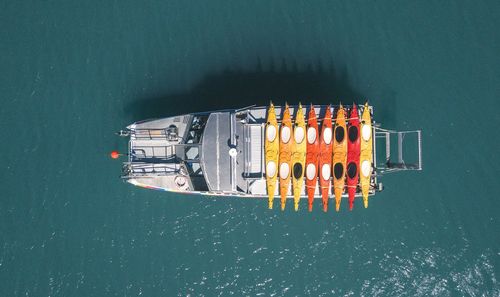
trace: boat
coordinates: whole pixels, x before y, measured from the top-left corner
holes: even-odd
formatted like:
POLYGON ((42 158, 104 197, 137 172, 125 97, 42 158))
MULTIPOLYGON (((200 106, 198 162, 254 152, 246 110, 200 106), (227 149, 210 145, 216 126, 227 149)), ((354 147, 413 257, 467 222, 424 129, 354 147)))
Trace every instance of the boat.
POLYGON ((291 157, 293 145, 292 128, 292 123, 288 104, 286 104, 283 113, 282 121, 280 131, 279 161, 279 183, 281 202, 281 210, 284 210, 285 208, 287 196, 289 195, 291 175, 291 157))
MULTIPOLYGON (((284 106, 274 105, 272 106, 252 106, 236 109, 196 112, 135 122, 116 133, 127 140, 127 151, 122 153, 113 150, 110 157, 122 160, 122 180, 139 187, 182 194, 222 197, 261 198, 270 201, 277 195, 283 195, 282 206, 286 200, 295 198, 289 186, 281 188, 283 181, 282 177, 290 175, 292 148, 282 149, 281 143, 276 146, 269 145, 268 138, 280 142, 287 132, 289 136, 288 144, 294 141, 290 114, 297 114, 299 105, 284 106), (272 175, 281 183, 279 187, 274 183, 274 197, 272 187, 272 175), (288 165, 288 175, 280 174, 285 172, 280 164, 288 165), (279 166, 267 165, 272 160, 279 166), (276 121, 273 120, 273 108, 276 121)), ((370 198, 385 188, 381 181, 385 175, 395 172, 422 169, 421 138, 421 130, 405 131, 397 131, 384 129, 373 120, 374 107, 366 104, 363 106, 356 106, 363 114, 360 126, 360 136, 373 135, 368 141, 361 142, 359 173, 363 173, 363 160, 368 161, 368 169, 355 192, 355 197, 362 197, 364 192, 370 198), (417 146, 407 150, 402 148, 413 143, 417 146)), ((308 199, 310 210, 312 206, 312 199, 322 199, 326 211, 331 188, 332 140, 332 118, 331 111, 341 109, 338 105, 310 105, 302 107, 303 113, 309 115, 306 123, 308 143, 306 147, 306 185, 300 192, 300 199, 308 199), (318 156, 317 170, 310 170, 311 180, 307 178, 309 164, 315 164, 315 156, 318 156), (315 132, 316 140, 312 132, 317 124, 322 134, 315 132), (314 181, 316 174, 321 185, 314 181)), ((342 198, 348 199, 348 193, 343 192, 342 198)), ((343 106, 349 110, 353 106, 343 106)))
POLYGON ((359 163, 361 168, 360 171, 360 184, 362 192, 364 207, 367 208, 368 206, 368 202, 369 192, 371 184, 372 169, 373 163, 373 135, 372 122, 370 110, 367 102, 363 109, 361 121, 361 134, 360 155, 360 159, 359 163))
POLYGON ((317 119, 315 109, 313 105, 311 104, 309 111, 307 122, 307 135, 306 158, 306 188, 308 200, 308 210, 312 212, 314 197, 317 191, 318 177, 318 170, 319 148, 319 132, 317 119))
POLYGON ((319 164, 320 176, 319 181, 320 189, 323 205, 323 210, 326 212, 328 208, 328 203, 331 181, 332 148, 332 119, 331 108, 329 105, 326 109, 324 117, 322 122, 322 126, 320 142, 320 149, 319 164))
POLYGON ((346 173, 349 208, 349 210, 352 210, 359 180, 359 173, 360 149, 360 136, 359 130, 360 124, 358 110, 355 104, 353 104, 350 112, 347 131, 348 137, 347 152, 348 150, 347 159, 347 169, 346 173))
POLYGON ((292 161, 292 181, 294 201, 294 207, 295 211, 298 211, 299 204, 301 195, 302 195, 304 183, 304 174, 306 155, 306 149, 307 145, 305 139, 306 130, 305 123, 304 115, 302 106, 299 102, 299 106, 295 117, 295 121, 293 131, 293 136, 292 161))
POLYGON ((278 125, 275 111, 274 106, 271 101, 271 103, 267 113, 267 119, 265 131, 265 173, 267 186, 268 204, 269 209, 273 209, 273 202, 276 189, 277 177, 277 171, 279 159, 279 142, 278 135, 279 127, 278 125))
POLYGON ((337 112, 335 123, 333 146, 333 181, 334 193, 336 205, 336 211, 339 211, 340 209, 341 200, 345 185, 345 172, 347 156, 346 124, 346 120, 345 111, 341 104, 337 112))

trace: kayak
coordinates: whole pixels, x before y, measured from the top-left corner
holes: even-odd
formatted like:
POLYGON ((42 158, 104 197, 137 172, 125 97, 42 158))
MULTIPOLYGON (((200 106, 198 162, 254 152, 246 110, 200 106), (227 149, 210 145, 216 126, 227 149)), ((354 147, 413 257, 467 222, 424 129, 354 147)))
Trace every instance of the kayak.
POLYGON ((291 161, 291 154, 293 146, 292 129, 292 124, 288 104, 286 104, 285 109, 283 113, 282 122, 280 132, 279 159, 279 173, 281 204, 281 210, 285 209, 286 200, 290 184, 291 174, 290 175, 291 161))
POLYGON ((279 129, 276 117, 274 106, 271 101, 268 111, 267 115, 267 119, 265 131, 266 136, 265 141, 265 160, 266 164, 265 171, 266 175, 267 191, 269 198, 268 202, 269 204, 269 209, 273 209, 273 203, 277 180, 277 173, 279 150, 278 129, 279 129))
POLYGON ((367 103, 366 103, 363 110, 360 127, 361 129, 360 159, 360 184, 362 192, 363 197, 364 207, 367 208, 368 206, 368 198, 370 186, 372 167, 373 160, 372 153, 373 148, 372 129, 371 116, 369 108, 367 103))
POLYGON ((319 181, 323 205, 323 210, 326 212, 328 208, 328 198, 330 186, 331 171, 332 155, 332 119, 331 108, 332 107, 328 106, 322 123, 322 128, 319 149, 320 150, 319 161, 320 177, 319 181))
POLYGON ((308 206, 309 211, 312 211, 314 197, 317 185, 318 168, 319 148, 319 132, 317 120, 315 111, 312 103, 310 109, 308 116, 307 140, 306 171, 306 185, 308 200, 308 206))
POLYGON ((303 109, 300 103, 296 114, 295 120, 295 124, 293 130, 293 138, 292 159, 292 179, 294 202, 294 208, 296 212, 299 206, 300 196, 301 196, 304 182, 303 178, 306 158, 306 147, 307 145, 305 139, 306 129, 303 109))
POLYGON ((348 135, 348 142, 347 149, 348 147, 347 164, 347 185, 349 206, 349 210, 352 210, 356 191, 359 179, 359 172, 360 146, 360 140, 359 129, 360 125, 359 116, 357 108, 355 104, 353 104, 350 114, 349 118, 348 135))
POLYGON ((346 121, 345 110, 341 104, 337 114, 335 124, 334 136, 333 149, 333 180, 334 190, 336 205, 336 211, 339 211, 343 192, 345 184, 345 173, 347 154, 346 126, 346 121))

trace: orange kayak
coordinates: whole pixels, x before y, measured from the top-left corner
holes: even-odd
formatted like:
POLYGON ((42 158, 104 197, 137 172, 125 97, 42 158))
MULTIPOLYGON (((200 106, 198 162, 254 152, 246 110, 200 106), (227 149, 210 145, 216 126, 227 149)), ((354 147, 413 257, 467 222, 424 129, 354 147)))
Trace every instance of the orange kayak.
POLYGON ((336 211, 339 211, 343 192, 345 184, 345 172, 347 157, 346 123, 345 111, 341 104, 336 117, 334 136, 333 147, 333 177, 334 191, 336 203, 336 211))
POLYGON ((319 148, 319 132, 317 120, 315 111, 312 103, 310 109, 308 116, 307 140, 306 169, 306 185, 308 200, 309 211, 312 211, 313 204, 315 192, 317 185, 318 168, 319 148))
POLYGON ((279 173, 281 204, 281 209, 284 210, 289 189, 291 177, 291 154, 293 146, 292 129, 292 123, 290 115, 289 108, 288 104, 286 104, 285 109, 283 113, 282 122, 280 130, 279 160, 279 173))
POLYGON ((319 147, 320 152, 319 159, 319 168, 320 176, 319 180, 322 199, 323 205, 323 210, 326 212, 328 208, 328 203, 330 184, 331 173, 332 153, 332 119, 331 108, 332 107, 328 106, 323 120, 322 127, 320 142, 319 147))
POLYGON ((278 159, 279 153, 278 127, 274 105, 271 103, 268 110, 266 128, 265 132, 266 136, 265 143, 266 180, 267 184, 267 191, 269 198, 268 202, 269 204, 269 209, 273 209, 273 202, 276 188, 277 178, 278 159))
POLYGON ((303 189, 304 179, 303 181, 306 156, 306 147, 307 147, 305 139, 306 129, 303 109, 300 103, 298 109, 296 113, 293 134, 292 165, 292 181, 294 201, 294 207, 295 211, 299 211, 298 210, 300 199, 303 189))
POLYGON ((366 103, 363 110, 361 121, 361 134, 360 157, 360 184, 362 191, 364 206, 366 209, 368 206, 368 198, 370 186, 372 169, 373 157, 372 153, 373 149, 373 135, 372 127, 371 114, 369 108, 368 103, 366 103))

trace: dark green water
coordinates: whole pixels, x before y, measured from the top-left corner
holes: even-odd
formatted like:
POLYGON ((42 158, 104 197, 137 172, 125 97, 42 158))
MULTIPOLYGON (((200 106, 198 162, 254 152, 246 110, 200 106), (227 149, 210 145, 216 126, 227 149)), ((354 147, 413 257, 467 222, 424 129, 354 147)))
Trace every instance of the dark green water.
POLYGON ((500 1, 489 1, 272 1, 3 1, 0 11, 1 168, 0 185, 0 296, 246 296, 328 296, 332 295, 371 296, 500 296, 500 248, 498 183, 500 106, 500 1), (221 199, 184 196, 135 188, 119 180, 120 164, 107 156, 111 149, 126 150, 126 142, 112 134, 135 120, 181 113, 275 102, 362 102, 367 97, 375 107, 375 118, 387 128, 423 130, 424 172, 386 176, 386 190, 372 199, 368 210, 358 200, 352 213, 345 205, 340 213, 315 211, 269 211, 265 200, 221 199))

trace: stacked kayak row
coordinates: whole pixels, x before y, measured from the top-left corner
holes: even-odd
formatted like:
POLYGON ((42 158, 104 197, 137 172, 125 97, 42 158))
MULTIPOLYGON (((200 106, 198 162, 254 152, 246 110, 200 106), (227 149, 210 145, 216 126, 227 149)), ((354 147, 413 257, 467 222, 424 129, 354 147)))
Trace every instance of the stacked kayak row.
POLYGON ((354 103, 349 111, 341 105, 335 112, 334 118, 332 108, 328 106, 321 121, 321 128, 313 105, 311 105, 307 118, 307 125, 303 107, 299 104, 293 124, 288 103, 282 113, 280 126, 272 102, 268 109, 265 131, 265 165, 269 208, 273 208, 274 198, 276 187, 279 180, 279 192, 281 200, 281 210, 285 209, 288 191, 291 182, 294 200, 294 208, 297 212, 305 178, 305 186, 308 199, 308 210, 312 211, 314 196, 317 189, 322 198, 323 210, 327 212, 330 190, 335 195, 335 211, 339 211, 343 193, 347 188, 349 206, 352 211, 356 191, 360 187, 365 208, 368 207, 368 198, 372 169, 373 156, 372 137, 372 121, 370 111, 367 102, 363 107, 361 118, 357 107, 354 103))

